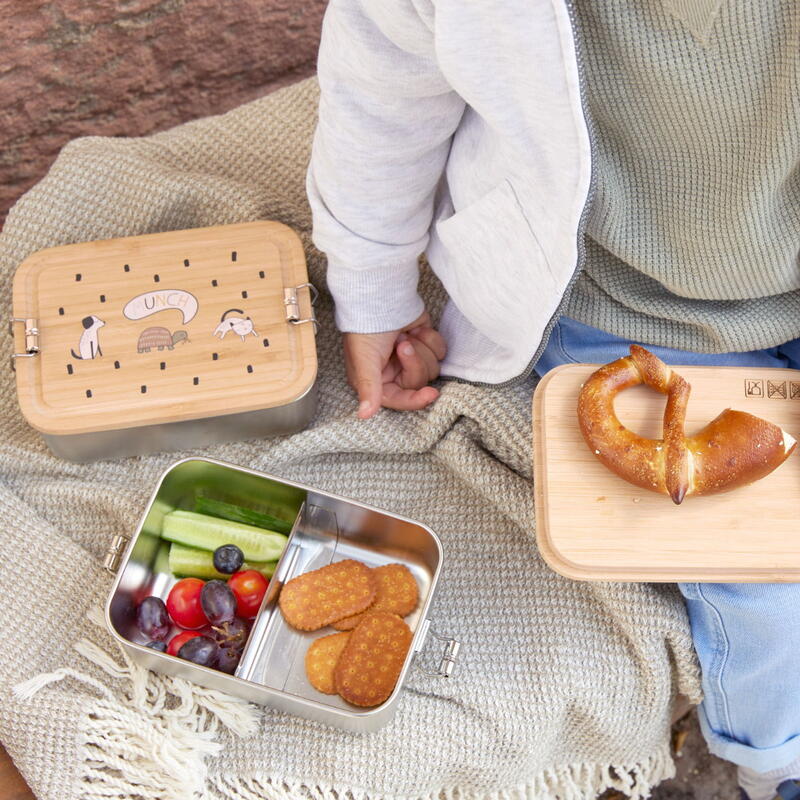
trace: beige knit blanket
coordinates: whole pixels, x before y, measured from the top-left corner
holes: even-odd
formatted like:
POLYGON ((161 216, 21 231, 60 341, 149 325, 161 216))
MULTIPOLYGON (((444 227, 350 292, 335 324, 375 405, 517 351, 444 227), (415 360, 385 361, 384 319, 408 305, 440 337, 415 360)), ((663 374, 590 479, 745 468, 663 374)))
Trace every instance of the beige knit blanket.
MULTIPOLYGON (((323 293, 319 314, 320 405, 312 426, 298 435, 208 448, 213 457, 286 476, 423 521, 439 533, 446 557, 432 616, 437 630, 463 641, 460 662, 450 681, 411 671, 395 720, 375 734, 353 734, 256 707, 130 666, 94 620, 112 582, 99 563, 112 535, 132 531, 159 474, 179 453, 77 466, 54 458, 19 415, 6 338, 2 355, 0 466, 0 738, 38 797, 53 800, 77 798, 437 798, 589 798, 612 785, 638 798, 673 771, 668 745, 670 705, 678 690, 698 700, 698 674, 682 601, 674 586, 571 582, 549 571, 535 550, 529 409, 533 380, 503 390, 448 382, 431 410, 410 414, 383 412, 367 423, 356 419, 354 398, 347 386, 330 301, 323 293)), ((84 138, 68 144, 48 174, 12 211, 0 239, 3 308, 9 316, 11 275, 24 258, 38 249, 73 242, 266 218, 284 221, 303 234, 313 282, 324 288, 325 259, 309 244, 310 219, 303 188, 317 101, 317 82, 313 78, 227 113, 142 139, 84 138)), ((434 310, 441 305, 441 290, 426 272, 423 289, 434 310)))

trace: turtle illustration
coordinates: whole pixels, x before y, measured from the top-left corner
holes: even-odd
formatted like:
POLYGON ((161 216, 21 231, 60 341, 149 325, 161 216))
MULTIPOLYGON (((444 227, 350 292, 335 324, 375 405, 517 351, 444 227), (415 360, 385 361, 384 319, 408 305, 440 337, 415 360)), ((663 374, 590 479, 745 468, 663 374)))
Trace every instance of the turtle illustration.
POLYGON ((172 350, 174 346, 173 336, 168 329, 164 327, 157 326, 145 329, 139 337, 137 347, 138 353, 149 352, 152 348, 156 348, 160 351, 165 348, 172 350))
POLYGON ((181 330, 177 330, 172 335, 172 342, 173 346, 181 342, 185 343, 189 342, 188 335, 187 331, 181 330))

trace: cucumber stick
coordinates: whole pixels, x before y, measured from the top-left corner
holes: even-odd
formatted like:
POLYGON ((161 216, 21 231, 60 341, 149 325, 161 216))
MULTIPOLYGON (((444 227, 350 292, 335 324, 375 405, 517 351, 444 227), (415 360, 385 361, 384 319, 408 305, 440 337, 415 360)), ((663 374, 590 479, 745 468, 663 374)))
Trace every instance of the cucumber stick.
MULTIPOLYGON (((305 498, 306 492, 297 488, 275 482, 270 480, 259 486, 257 492, 254 488, 243 494, 229 494, 223 488, 211 487, 201 489, 195 493, 195 501, 200 501, 222 502, 230 506, 236 506, 240 509, 266 515, 281 520, 294 521, 305 498)), ((199 507, 195 507, 195 511, 201 511, 199 507)))
MULTIPOLYGON (((214 579, 227 580, 230 576, 216 570, 213 563, 213 552, 185 546, 177 543, 172 543, 169 547, 169 571, 178 576, 196 577, 203 579, 214 579)), ((240 570, 256 570, 269 579, 274 573, 278 561, 258 562, 251 562, 245 561, 240 570)))
POLYGON ((195 498, 195 511, 216 517, 247 524, 285 534, 290 534, 293 522, 278 518, 270 514, 201 495, 195 498))
POLYGON ((278 559, 288 539, 285 535, 255 527, 188 511, 174 510, 163 517, 162 538, 188 546, 211 551, 225 544, 234 544, 242 550, 246 561, 272 561, 278 559))

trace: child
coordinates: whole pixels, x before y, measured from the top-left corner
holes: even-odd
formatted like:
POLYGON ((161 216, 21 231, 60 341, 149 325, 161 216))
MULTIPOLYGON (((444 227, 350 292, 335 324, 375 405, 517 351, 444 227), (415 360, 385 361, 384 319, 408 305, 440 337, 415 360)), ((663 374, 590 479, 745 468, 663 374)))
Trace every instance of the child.
MULTIPOLYGON (((499 385, 568 361, 606 362, 624 354, 630 341, 642 342, 670 362, 800 367, 800 100, 800 8, 788 0, 483 0, 471 3, 448 0, 332 0, 326 14, 319 58, 320 114, 307 181, 316 245, 328 254, 328 283, 336 302, 337 324, 344 333, 348 375, 359 396, 359 417, 369 418, 381 407, 420 410, 439 395, 429 383, 440 374, 499 385), (435 331, 417 293, 418 257, 423 249, 451 297, 435 331)), ((683 584, 692 631, 703 673, 702 727, 711 751, 738 764, 740 784, 752 800, 793 793, 800 774, 800 671, 794 667, 794 648, 800 640, 800 591, 792 585, 683 584)))

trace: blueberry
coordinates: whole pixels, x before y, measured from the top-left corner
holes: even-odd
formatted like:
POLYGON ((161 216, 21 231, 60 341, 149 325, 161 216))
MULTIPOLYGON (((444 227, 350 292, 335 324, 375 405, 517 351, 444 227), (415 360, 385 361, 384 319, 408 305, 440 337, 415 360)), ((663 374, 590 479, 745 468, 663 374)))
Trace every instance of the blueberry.
POLYGON ((244 561, 244 556, 242 550, 235 545, 227 544, 219 547, 214 551, 213 558, 213 562, 216 569, 221 573, 228 574, 232 574, 240 569, 244 561))
POLYGON ((162 641, 152 641, 146 644, 147 647, 161 652, 166 652, 167 648, 167 644, 162 641))

